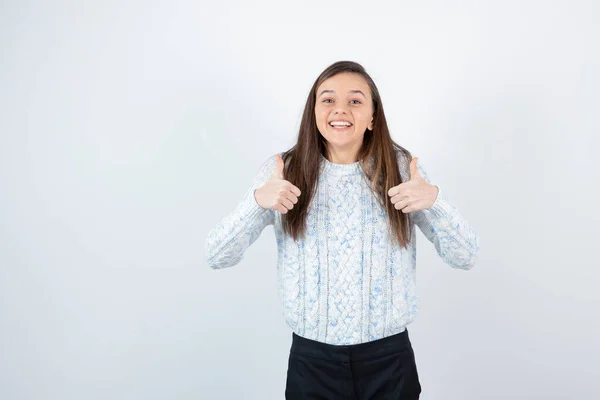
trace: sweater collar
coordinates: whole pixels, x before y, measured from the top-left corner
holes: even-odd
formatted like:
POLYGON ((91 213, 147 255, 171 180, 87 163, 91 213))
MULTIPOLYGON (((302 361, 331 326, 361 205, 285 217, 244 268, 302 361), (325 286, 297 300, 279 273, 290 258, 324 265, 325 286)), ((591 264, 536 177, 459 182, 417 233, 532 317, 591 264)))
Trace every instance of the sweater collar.
POLYGON ((341 176, 348 175, 353 175, 362 172, 361 167, 361 160, 352 163, 344 164, 340 164, 329 161, 326 157, 321 154, 320 156, 321 160, 321 172, 327 175, 341 176))

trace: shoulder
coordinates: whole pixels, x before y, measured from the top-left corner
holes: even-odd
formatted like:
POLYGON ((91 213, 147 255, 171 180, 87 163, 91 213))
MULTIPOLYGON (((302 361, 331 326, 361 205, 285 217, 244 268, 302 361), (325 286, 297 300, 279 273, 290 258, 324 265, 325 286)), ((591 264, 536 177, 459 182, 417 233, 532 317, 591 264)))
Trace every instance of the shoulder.
POLYGON ((277 152, 270 155, 263 159, 259 169, 262 172, 267 171, 271 172, 276 168, 277 164, 277 155, 279 155, 282 159, 286 160, 286 153, 288 153, 284 151, 282 152, 277 152))
POLYGON ((400 163, 401 160, 403 163, 407 161, 410 163, 410 160, 412 160, 412 153, 407 149, 399 145, 394 145, 393 149, 397 159, 400 163))
POLYGON ((262 163, 263 166, 274 165, 276 164, 277 160, 277 155, 283 157, 284 152, 278 152, 270 155, 265 158, 263 158, 262 163))
POLYGON ((411 152, 407 149, 401 146, 397 145, 398 146, 394 146, 394 151, 398 165, 398 168, 403 179, 404 180, 408 179, 410 166, 413 157, 411 152))

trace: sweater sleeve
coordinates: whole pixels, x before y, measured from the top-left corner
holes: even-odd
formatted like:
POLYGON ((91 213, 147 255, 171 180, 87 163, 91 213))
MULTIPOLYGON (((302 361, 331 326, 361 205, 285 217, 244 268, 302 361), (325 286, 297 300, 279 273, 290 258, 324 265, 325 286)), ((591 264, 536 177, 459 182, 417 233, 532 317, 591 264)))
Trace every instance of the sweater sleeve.
MULTIPOLYGON (((475 264, 479 250, 479 237, 447 197, 445 192, 438 184, 438 194, 434 203, 430 208, 410 213, 411 217, 427 239, 433 244, 438 254, 447 265, 454 268, 468 270, 472 268, 475 264)), ((424 180, 431 184, 430 178, 418 159, 417 167, 424 180)), ((407 179, 408 175, 409 162, 405 164, 407 179)))
POLYGON ((246 250, 258 238, 265 227, 274 223, 274 210, 264 209, 258 205, 254 196, 255 190, 263 186, 271 176, 276 166, 276 158, 275 154, 264 161, 253 181, 234 210, 219 222, 208 234, 205 245, 206 260, 212 269, 220 269, 236 265, 241 261, 246 250))

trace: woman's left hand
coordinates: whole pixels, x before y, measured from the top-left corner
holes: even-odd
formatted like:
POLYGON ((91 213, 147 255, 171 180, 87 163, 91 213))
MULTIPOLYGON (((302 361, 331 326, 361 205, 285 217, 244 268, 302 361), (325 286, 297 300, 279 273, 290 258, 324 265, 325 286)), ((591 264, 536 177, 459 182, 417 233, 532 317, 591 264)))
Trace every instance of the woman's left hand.
POLYGON ((405 213, 413 212, 426 209, 432 206, 437 198, 439 188, 427 182, 420 174, 417 167, 417 162, 418 158, 414 157, 410 164, 410 173, 409 180, 389 189, 388 193, 395 208, 405 213))

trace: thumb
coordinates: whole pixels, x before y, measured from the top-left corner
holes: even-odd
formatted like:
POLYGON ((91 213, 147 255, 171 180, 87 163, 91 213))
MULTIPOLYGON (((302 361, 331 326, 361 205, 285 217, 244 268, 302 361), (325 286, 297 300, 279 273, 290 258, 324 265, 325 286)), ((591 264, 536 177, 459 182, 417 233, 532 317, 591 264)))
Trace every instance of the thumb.
POLYGON ((418 157, 413 157, 413 158, 410 164, 410 173, 409 180, 410 180, 416 177, 420 177, 421 176, 418 170, 417 163, 418 157))
POLYGON ((284 166, 284 162, 280 155, 278 154, 276 155, 277 161, 277 163, 275 171, 273 175, 273 177, 279 178, 280 179, 284 179, 283 172, 284 166))

